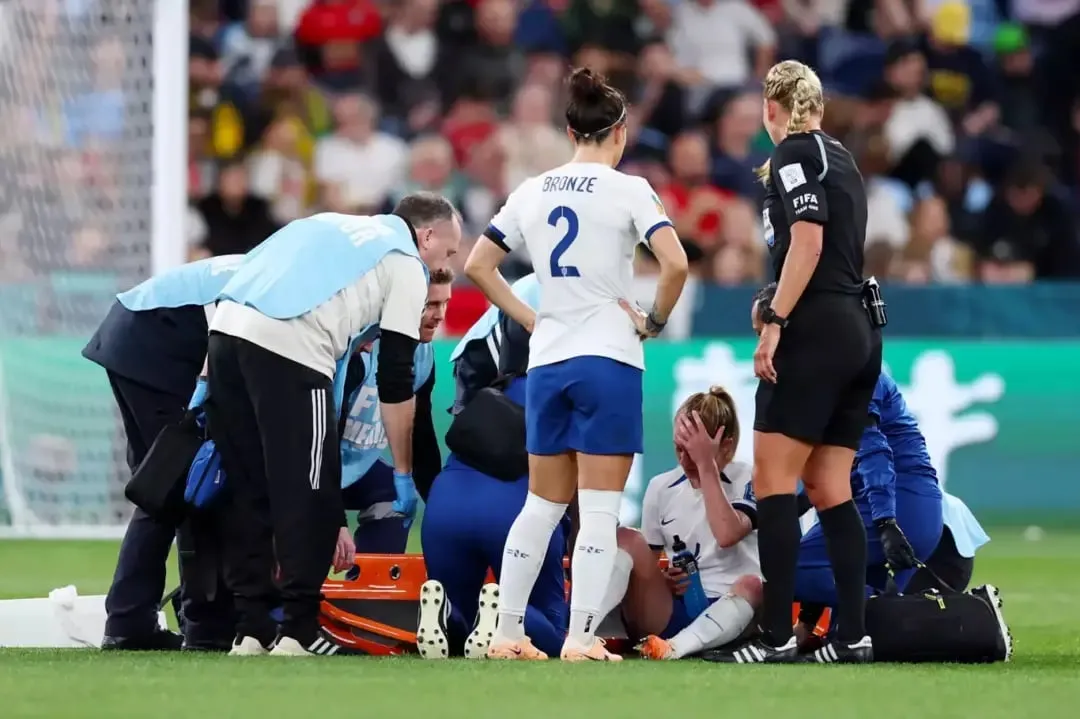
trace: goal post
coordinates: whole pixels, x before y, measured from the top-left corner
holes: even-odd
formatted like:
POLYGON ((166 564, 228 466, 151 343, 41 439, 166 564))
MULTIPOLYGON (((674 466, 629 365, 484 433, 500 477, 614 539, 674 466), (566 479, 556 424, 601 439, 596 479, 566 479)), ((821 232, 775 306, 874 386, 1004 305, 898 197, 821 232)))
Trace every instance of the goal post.
POLYGON ((132 511, 122 494, 128 477, 124 431, 104 371, 81 357, 81 350, 118 292, 186 260, 188 0, 89 0, 75 3, 58 0, 0 0, 0 222, 0 538, 113 538, 121 536, 132 511))

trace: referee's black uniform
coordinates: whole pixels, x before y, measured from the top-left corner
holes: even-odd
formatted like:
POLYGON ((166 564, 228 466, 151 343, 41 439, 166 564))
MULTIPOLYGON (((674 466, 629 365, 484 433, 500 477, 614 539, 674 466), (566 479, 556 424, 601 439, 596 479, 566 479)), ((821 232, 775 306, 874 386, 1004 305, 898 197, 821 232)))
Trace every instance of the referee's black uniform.
MULTIPOLYGON (((793 224, 807 222, 822 225, 821 255, 806 288, 788 317, 773 358, 777 382, 760 381, 756 396, 755 432, 782 434, 810 445, 857 449, 869 420, 868 407, 881 369, 882 347, 880 331, 873 326, 862 300, 865 229, 868 216, 863 180, 850 153, 836 140, 817 130, 789 135, 776 148, 772 157, 764 211, 767 238, 775 277, 778 282, 791 244, 793 224)), ((859 512, 850 501, 819 511, 819 520, 827 542, 837 588, 838 644, 823 648, 833 653, 825 660, 836 661, 837 645, 858 653, 864 636, 866 537, 859 512)), ((794 496, 777 494, 759 500, 759 550, 766 586, 762 625, 773 647, 791 636, 791 607, 799 542, 794 496)))
POLYGON ((823 225, 821 257, 781 336, 773 361, 780 382, 759 382, 756 398, 755 431, 778 433, 815 445, 831 445, 857 449, 868 421, 868 406, 881 369, 881 335, 870 323, 862 301, 864 249, 867 208, 864 184, 851 155, 839 142, 819 131, 790 135, 776 147, 772 158, 764 210, 767 237, 771 227, 769 250, 775 280, 779 281, 791 240, 791 224, 804 221, 823 225))

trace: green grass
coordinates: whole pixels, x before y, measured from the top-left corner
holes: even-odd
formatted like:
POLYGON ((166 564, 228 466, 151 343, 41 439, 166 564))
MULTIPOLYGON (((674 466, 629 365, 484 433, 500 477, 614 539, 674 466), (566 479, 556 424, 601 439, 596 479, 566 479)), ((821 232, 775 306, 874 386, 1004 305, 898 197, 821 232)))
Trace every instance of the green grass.
MULTIPOLYGON (((361 716, 370 718, 413 716, 523 719, 559 717, 726 716, 765 719, 818 715, 836 719, 971 717, 1074 717, 1080 709, 1080 534, 1053 530, 1040 542, 1023 541, 1019 529, 1001 529, 980 555, 975 582, 993 582, 1002 590, 1017 649, 1013 663, 987 666, 743 667, 687 662, 658 664, 630 661, 617 665, 503 664, 344 657, 321 660, 232 659, 222 656, 102 654, 89 650, 0 650, 0 717, 198 717, 361 716)), ((117 547, 109 542, 42 542, 0 541, 0 598, 42 596, 58 585, 73 583, 85 594, 106 591, 117 547)))

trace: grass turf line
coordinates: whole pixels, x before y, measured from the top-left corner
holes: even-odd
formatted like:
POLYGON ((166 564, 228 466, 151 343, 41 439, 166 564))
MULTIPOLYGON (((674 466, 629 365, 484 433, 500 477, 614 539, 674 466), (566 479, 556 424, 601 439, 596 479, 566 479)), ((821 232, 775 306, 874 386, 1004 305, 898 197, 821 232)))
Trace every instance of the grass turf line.
MULTIPOLYGON (((1017 645, 1013 663, 989 666, 737 667, 696 662, 650 663, 631 661, 617 665, 509 664, 463 661, 425 662, 415 659, 328 658, 307 660, 233 659, 224 656, 119 654, 105 655, 89 650, 0 650, 0 717, 187 717, 202 714, 225 717, 276 717, 291 713, 342 716, 347 712, 376 718, 427 714, 442 719, 500 717, 510 719, 642 716, 652 713, 763 718, 822 715, 832 719, 977 716, 981 719, 1074 715, 1080 702, 1080 617, 1075 608, 1080 592, 1080 534, 1052 531, 1041 542, 1024 542, 1017 528, 990 532, 996 539, 980 553, 975 582, 993 582, 1001 588, 1017 645)), ((104 592, 111 576, 117 544, 109 542, 0 541, 0 598, 43 596, 52 588, 72 582, 85 594, 104 592)))

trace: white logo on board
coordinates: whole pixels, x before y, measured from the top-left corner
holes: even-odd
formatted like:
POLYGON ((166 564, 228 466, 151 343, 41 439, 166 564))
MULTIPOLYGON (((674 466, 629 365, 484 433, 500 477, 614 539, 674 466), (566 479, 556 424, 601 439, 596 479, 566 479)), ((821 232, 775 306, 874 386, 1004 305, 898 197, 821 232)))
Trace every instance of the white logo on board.
MULTIPOLYGON (((959 448, 989 442, 998 434, 997 419, 987 410, 968 411, 975 405, 998 402, 1005 392, 1004 377, 994 372, 982 373, 969 382, 960 382, 956 379, 955 362, 946 350, 929 350, 918 355, 912 364, 909 384, 900 388, 909 409, 918 421, 942 486, 946 486, 949 458, 959 448)), ((714 342, 706 345, 700 356, 689 356, 679 359, 673 367, 674 383, 671 408, 672 418, 683 401, 693 393, 703 391, 713 384, 721 385, 730 392, 736 403, 743 436, 735 455, 736 460, 753 463, 753 445, 751 430, 754 422, 757 380, 754 376, 752 359, 739 360, 730 344, 714 342)))

